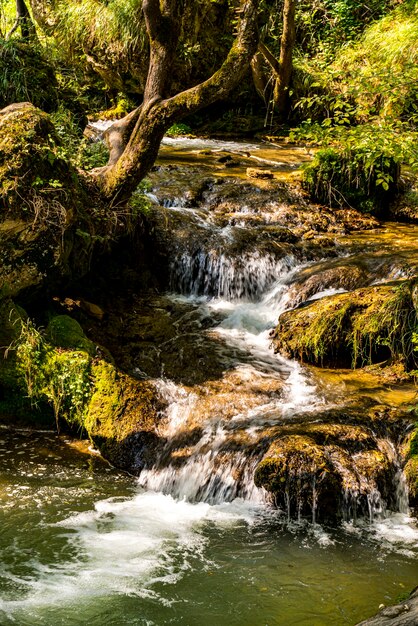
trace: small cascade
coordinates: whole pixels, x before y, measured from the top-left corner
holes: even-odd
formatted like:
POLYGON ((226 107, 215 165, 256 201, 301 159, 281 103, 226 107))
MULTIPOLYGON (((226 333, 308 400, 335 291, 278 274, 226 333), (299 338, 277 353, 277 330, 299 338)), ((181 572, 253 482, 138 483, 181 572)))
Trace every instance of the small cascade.
MULTIPOLYGON (((382 434, 384 430, 370 421, 358 422, 358 407, 352 409, 344 388, 317 387, 315 374, 298 363, 271 352, 269 334, 281 313, 310 301, 369 285, 377 278, 391 279, 394 269, 386 257, 379 260, 373 252, 350 256, 343 247, 333 249, 333 258, 322 259, 322 248, 310 247, 313 232, 324 227, 317 222, 309 222, 311 229, 302 246, 291 231, 293 223, 299 225, 299 215, 290 213, 285 191, 276 199, 275 192, 248 183, 205 176, 198 178, 181 157, 184 146, 196 151, 203 150, 201 140, 192 142, 183 139, 164 142, 176 163, 154 171, 152 198, 166 209, 156 213, 153 224, 161 237, 168 262, 168 284, 174 308, 178 299, 204 311, 205 326, 187 327, 183 334, 206 336, 205 350, 211 344, 219 362, 214 376, 208 364, 213 355, 199 348, 197 383, 188 387, 188 380, 180 376, 182 386, 162 377, 157 384, 163 408, 158 430, 161 443, 152 460, 142 471, 138 479, 141 487, 193 502, 218 504, 240 498, 257 502, 273 502, 288 519, 318 521, 331 518, 349 520, 365 517, 371 522, 383 518, 388 510, 407 511, 407 495, 401 469, 393 444, 382 434)), ((323 214, 325 233, 342 231, 334 215, 323 214)), ((211 165, 220 167, 215 154, 219 146, 213 145, 210 153, 211 165)), ((194 350, 179 348, 179 360, 184 363, 185 354, 192 356, 194 350)), ((186 316, 180 316, 176 323, 180 333, 186 316)), ((172 351, 176 337, 167 343, 172 351)), ((160 357, 164 364, 164 343, 160 357)))
POLYGON ((222 298, 229 301, 240 300, 258 301, 262 296, 277 280, 284 272, 288 272, 295 263, 295 259, 289 256, 279 259, 271 255, 263 255, 257 251, 251 253, 245 252, 235 258, 218 251, 211 250, 209 251, 199 251, 193 254, 186 252, 175 258, 171 265, 171 274, 170 287, 172 291, 195 296, 201 295, 222 298))

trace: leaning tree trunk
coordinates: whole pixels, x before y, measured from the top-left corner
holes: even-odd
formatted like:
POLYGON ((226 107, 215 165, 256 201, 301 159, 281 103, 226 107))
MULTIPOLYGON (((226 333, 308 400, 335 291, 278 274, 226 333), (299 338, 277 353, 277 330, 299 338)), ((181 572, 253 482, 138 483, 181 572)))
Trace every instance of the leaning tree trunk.
POLYGON ((221 68, 207 80, 192 88, 171 97, 167 97, 180 29, 180 13, 182 4, 181 0, 143 0, 143 7, 150 44, 150 64, 143 104, 110 128, 106 137, 110 152, 110 158, 107 167, 92 172, 100 191, 112 205, 126 202, 140 182, 151 168, 157 157, 160 144, 166 130, 175 122, 194 112, 227 96, 230 92, 242 79, 249 66, 258 44, 257 18, 258 0, 241 0, 238 12, 239 17, 236 37, 228 55, 221 68))
POLYGON ((275 107, 281 119, 285 119, 288 109, 289 89, 293 65, 292 60, 295 41, 295 16, 296 0, 285 0, 283 12, 283 29, 281 41, 279 64, 278 73, 273 95, 275 107))

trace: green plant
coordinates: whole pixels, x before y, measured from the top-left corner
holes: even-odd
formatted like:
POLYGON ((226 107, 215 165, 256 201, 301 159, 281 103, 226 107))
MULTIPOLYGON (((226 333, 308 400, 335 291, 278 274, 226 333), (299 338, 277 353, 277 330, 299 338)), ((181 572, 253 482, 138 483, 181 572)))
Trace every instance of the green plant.
POLYGON ((39 401, 46 401, 53 409, 58 433, 60 425, 60 418, 64 416, 68 423, 83 426, 84 413, 91 390, 90 372, 91 368, 91 359, 89 354, 83 351, 65 350, 61 348, 55 348, 49 344, 45 337, 45 333, 35 327, 32 320, 21 321, 21 331, 19 336, 12 344, 9 349, 13 349, 16 354, 17 373, 23 382, 28 396, 32 403, 36 405, 39 401))
POLYGON ((60 144, 57 150, 57 155, 62 158, 69 161, 76 166, 87 170, 106 165, 109 157, 109 152, 107 147, 103 141, 92 142, 82 135, 76 116, 61 103, 58 108, 58 110, 51 115, 60 144))
POLYGON ((174 137, 179 136, 188 135, 192 134, 192 130, 187 124, 181 123, 175 123, 174 125, 169 128, 166 134, 169 136, 174 137))

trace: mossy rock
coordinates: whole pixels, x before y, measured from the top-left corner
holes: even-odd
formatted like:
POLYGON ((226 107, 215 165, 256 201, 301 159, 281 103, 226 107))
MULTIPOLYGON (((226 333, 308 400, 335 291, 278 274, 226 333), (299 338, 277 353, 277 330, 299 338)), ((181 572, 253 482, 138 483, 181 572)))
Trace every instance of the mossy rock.
POLYGON ((77 227, 88 231, 87 213, 92 201, 81 188, 76 170, 59 157, 58 141, 49 116, 29 103, 19 103, 0 110, 0 297, 8 296, 15 297, 24 290, 40 288, 48 278, 50 286, 78 272, 84 273, 88 270, 91 251, 85 243, 77 240, 77 227))
POLYGON ((352 292, 325 297, 294 310, 286 312, 280 316, 278 324, 272 335, 274 349, 288 357, 295 358, 318 365, 362 366, 372 363, 404 361, 413 365, 413 351, 411 343, 412 332, 416 329, 417 319, 411 295, 414 281, 399 281, 394 283, 359 289, 352 292))
POLYGON ((328 268, 318 273, 311 274, 306 269, 306 275, 293 284, 289 292, 289 306, 294 307, 309 299, 314 295, 329 288, 350 290, 364 286, 371 282, 371 279, 363 268, 352 264, 346 264, 328 268))
POLYGON ((154 434, 159 410, 155 385, 148 381, 139 381, 118 370, 110 363, 101 360, 92 364, 93 391, 87 408, 84 426, 88 434, 99 448, 103 455, 117 466, 132 472, 139 471, 143 466, 146 455, 144 448, 144 442, 159 438, 154 434))
POLYGON ((46 336, 53 346, 70 349, 69 348, 83 351, 94 357, 96 353, 96 345, 86 337, 82 328, 76 320, 67 315, 53 317, 49 323, 46 332, 46 336))
MULTIPOLYGON (((32 212, 32 222, 42 222, 41 208, 42 193, 48 190, 47 200, 50 205, 60 197, 63 206, 63 188, 70 192, 72 184, 76 183, 77 177, 75 170, 58 156, 57 149, 59 142, 53 125, 48 115, 28 102, 23 102, 6 107, 0 111, 0 212, 5 213, 13 209, 13 220, 18 216, 24 219, 32 212)), ((49 215, 49 222, 54 216, 49 215)))
MULTIPOLYGON (((292 517, 304 517, 318 521, 334 520, 359 514, 368 515, 368 499, 377 490, 392 507, 397 503, 392 502, 393 482, 397 469, 390 450, 380 449, 380 436, 376 434, 367 419, 365 424, 346 423, 356 419, 354 411, 346 415, 342 412, 331 411, 321 416, 325 423, 303 421, 278 427, 270 434, 274 438, 263 458, 256 468, 254 478, 255 484, 270 493, 275 505, 284 510, 292 517)), ((375 423, 378 432, 380 427, 375 423)))
POLYGON ((408 439, 406 456, 407 460, 404 470, 409 490, 409 498, 411 506, 418 507, 418 423, 408 439))

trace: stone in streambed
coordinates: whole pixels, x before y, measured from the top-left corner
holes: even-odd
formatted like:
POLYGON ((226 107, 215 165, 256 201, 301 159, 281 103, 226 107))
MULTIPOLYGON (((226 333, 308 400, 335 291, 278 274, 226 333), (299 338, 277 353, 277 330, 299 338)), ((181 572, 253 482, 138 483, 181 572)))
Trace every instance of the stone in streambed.
POLYGON ((258 169, 254 168, 248 168, 247 167, 246 172, 247 177, 255 179, 272 179, 274 178, 274 174, 269 170, 258 169))
POLYGON ((371 363, 409 361, 413 352, 411 337, 416 325, 416 315, 413 305, 411 291, 415 283, 410 280, 359 289, 352 292, 328 296, 294 310, 285 312, 280 316, 278 325, 272 334, 272 341, 275 351, 289 357, 319 365, 363 366, 371 363))
POLYGON ((399 604, 381 609, 378 614, 357 624, 357 626, 417 626, 418 622, 418 587, 411 594, 408 599, 399 604))

